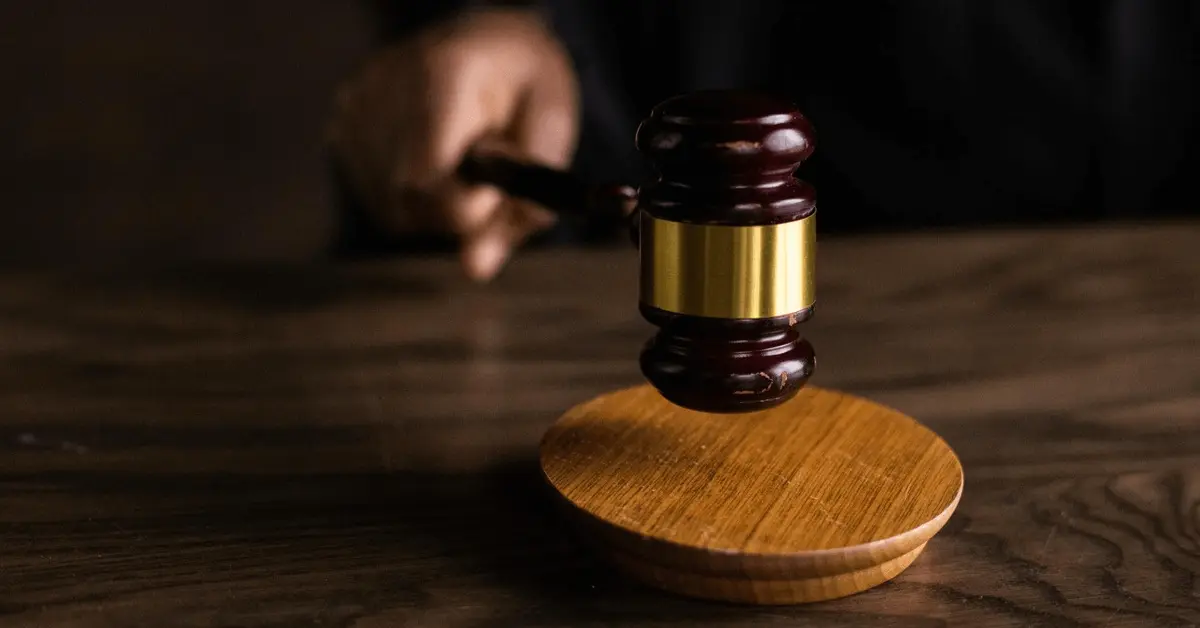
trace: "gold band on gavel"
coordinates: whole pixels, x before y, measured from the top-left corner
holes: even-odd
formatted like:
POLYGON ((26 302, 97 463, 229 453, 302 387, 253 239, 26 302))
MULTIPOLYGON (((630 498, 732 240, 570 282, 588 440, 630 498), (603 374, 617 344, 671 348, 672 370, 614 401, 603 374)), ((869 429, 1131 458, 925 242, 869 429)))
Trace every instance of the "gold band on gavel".
POLYGON ((642 211, 640 226, 641 300, 644 304, 673 313, 705 317, 737 319, 772 318, 805 310, 815 304, 815 213, 799 221, 765 226, 719 226, 690 224, 657 219, 642 211))

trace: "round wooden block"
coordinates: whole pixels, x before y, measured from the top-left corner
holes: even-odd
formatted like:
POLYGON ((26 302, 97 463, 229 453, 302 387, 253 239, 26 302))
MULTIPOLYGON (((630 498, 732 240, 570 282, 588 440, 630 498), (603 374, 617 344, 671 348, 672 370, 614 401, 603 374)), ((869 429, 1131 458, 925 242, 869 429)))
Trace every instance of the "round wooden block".
POLYGON ((581 524, 586 537, 624 573, 653 586, 694 597, 758 604, 790 604, 826 600, 855 594, 890 580, 910 565, 953 513, 963 489, 963 471, 957 456, 940 437, 904 414, 868 400, 811 386, 780 407, 747 414, 706 414, 671 405, 653 387, 643 385, 606 394, 572 408, 544 435, 540 455, 543 474, 581 524))

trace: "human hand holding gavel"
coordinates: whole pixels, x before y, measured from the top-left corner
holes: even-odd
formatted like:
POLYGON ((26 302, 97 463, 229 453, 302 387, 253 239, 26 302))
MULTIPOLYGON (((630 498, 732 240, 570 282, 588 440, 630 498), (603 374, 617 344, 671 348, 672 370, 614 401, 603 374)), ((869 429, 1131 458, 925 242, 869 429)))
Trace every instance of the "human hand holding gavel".
POLYGON ((487 281, 499 271, 514 249, 532 235, 555 224, 555 210, 587 210, 583 189, 564 173, 574 154, 578 131, 579 108, 576 81, 567 53, 534 12, 508 9, 470 11, 426 29, 376 55, 339 93, 329 132, 330 143, 352 186, 379 227, 396 234, 451 233, 459 239, 464 272, 473 279, 487 281))

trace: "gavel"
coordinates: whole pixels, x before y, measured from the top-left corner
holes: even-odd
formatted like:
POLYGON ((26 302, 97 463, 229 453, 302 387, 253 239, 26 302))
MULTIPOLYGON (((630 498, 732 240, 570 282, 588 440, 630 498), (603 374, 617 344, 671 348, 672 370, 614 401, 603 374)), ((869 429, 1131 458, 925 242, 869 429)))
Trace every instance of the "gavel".
POLYGON ((639 313, 659 331, 643 346, 638 363, 645 378, 668 401, 684 408, 711 413, 744 413, 775 407, 793 398, 811 377, 816 363, 813 347, 796 328, 813 315, 815 300, 814 282, 816 201, 813 187, 793 175, 814 150, 812 126, 795 107, 761 93, 716 89, 677 96, 659 103, 636 129, 635 147, 650 160, 658 177, 637 187, 594 185, 563 171, 524 162, 502 152, 481 148, 467 155, 459 170, 468 181, 496 186, 509 195, 529 200, 555 212, 604 212, 626 222, 640 257, 639 313))

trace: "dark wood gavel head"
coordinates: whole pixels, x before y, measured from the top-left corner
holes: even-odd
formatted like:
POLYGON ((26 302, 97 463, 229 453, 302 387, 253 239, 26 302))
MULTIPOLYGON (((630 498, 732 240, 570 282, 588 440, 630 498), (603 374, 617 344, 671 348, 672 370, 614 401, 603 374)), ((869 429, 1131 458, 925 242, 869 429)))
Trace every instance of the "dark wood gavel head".
POLYGON ((647 380, 674 404, 699 411, 727 413, 763 410, 790 400, 814 373, 815 351, 795 328, 813 313, 816 200, 813 187, 792 175, 813 150, 813 132, 807 120, 794 107, 763 95, 737 91, 705 91, 672 98, 658 105, 637 129, 636 146, 654 165, 659 178, 640 187, 634 217, 640 257, 640 314, 659 329, 640 354, 640 367, 647 380))
POLYGON ((494 146, 480 145, 466 159, 460 172, 469 181, 490 184, 563 213, 582 212, 626 223, 640 252, 640 313, 660 330, 646 345, 639 359, 644 376, 666 399, 682 407, 711 412, 745 412, 766 409, 791 399, 811 377, 815 361, 813 349, 795 328, 813 314, 816 192, 792 174, 813 151, 813 132, 807 120, 793 107, 760 94, 736 91, 705 91, 676 97, 661 103, 639 127, 635 143, 656 167, 659 177, 636 191, 628 186, 596 186, 577 180, 571 174, 523 161, 494 146))

